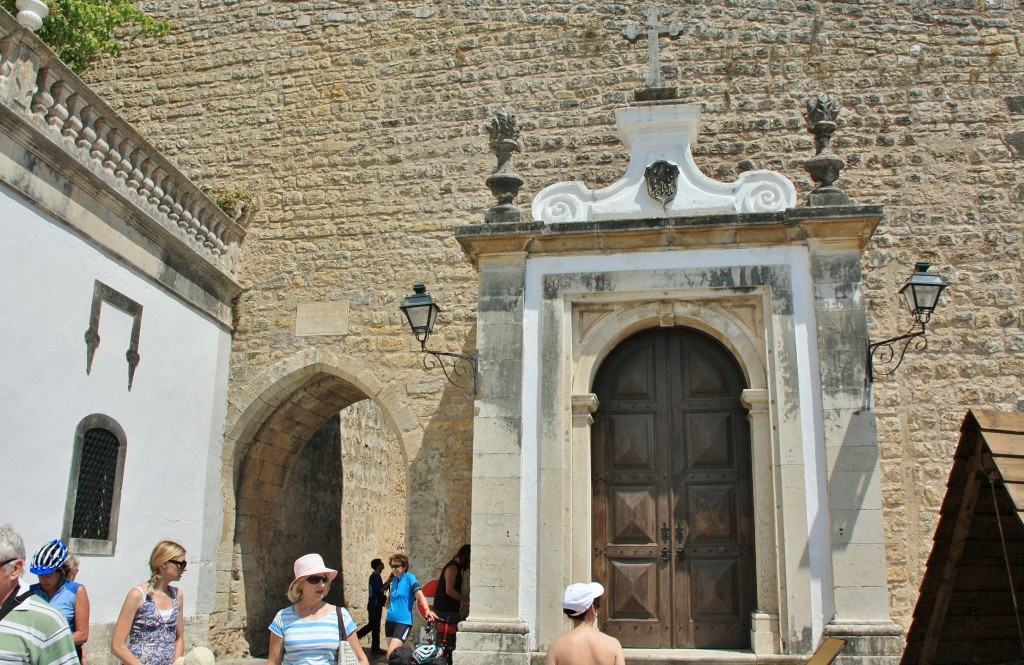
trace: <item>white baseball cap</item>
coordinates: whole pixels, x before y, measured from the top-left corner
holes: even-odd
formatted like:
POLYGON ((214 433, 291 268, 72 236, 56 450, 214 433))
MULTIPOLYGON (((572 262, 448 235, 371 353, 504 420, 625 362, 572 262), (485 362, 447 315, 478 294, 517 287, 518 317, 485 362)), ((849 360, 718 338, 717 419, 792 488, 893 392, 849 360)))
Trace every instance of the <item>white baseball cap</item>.
POLYGON ((586 610, 592 606, 595 599, 603 595, 605 590, 601 584, 594 582, 589 583, 575 583, 568 586, 565 590, 562 597, 562 605, 563 609, 568 610, 575 616, 583 614, 586 610))

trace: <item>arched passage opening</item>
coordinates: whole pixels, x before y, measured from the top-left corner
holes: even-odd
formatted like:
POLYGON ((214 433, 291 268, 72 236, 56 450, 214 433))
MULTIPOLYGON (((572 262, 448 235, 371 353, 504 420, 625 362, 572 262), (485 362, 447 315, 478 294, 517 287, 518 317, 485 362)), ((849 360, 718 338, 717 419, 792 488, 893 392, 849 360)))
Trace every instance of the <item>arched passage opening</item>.
POLYGON ((363 389, 343 377, 327 372, 306 372, 301 373, 305 381, 280 381, 279 386, 291 385, 291 392, 281 397, 247 442, 242 439, 236 464, 234 550, 239 559, 234 571, 234 586, 244 595, 244 639, 252 656, 265 656, 269 642, 267 627, 277 611, 287 604, 285 593, 292 576, 292 561, 308 552, 320 552, 329 566, 340 568, 327 598, 332 603, 346 602, 345 591, 364 585, 368 552, 380 557, 405 539, 405 454, 392 423, 363 389), (384 522, 377 515, 384 505, 388 510, 387 528, 371 533, 365 525, 384 522), (397 500, 384 503, 382 497, 397 495, 397 500))

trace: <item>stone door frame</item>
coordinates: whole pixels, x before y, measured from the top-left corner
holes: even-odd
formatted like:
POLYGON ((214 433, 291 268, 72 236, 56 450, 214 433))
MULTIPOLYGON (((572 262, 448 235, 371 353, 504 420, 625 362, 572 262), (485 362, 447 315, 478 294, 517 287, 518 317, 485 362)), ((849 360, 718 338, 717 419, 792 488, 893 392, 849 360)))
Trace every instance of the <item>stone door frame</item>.
MULTIPOLYGON (((687 327, 702 331, 722 343, 733 354, 744 373, 749 387, 742 392, 742 401, 749 410, 755 525, 755 556, 757 575, 757 611, 753 614, 751 644, 754 653, 778 653, 780 604, 775 572, 779 568, 776 556, 775 512, 768 507, 775 505, 777 494, 771 471, 777 445, 769 426, 767 376, 764 356, 766 329, 759 334, 743 321, 737 310, 743 309, 763 320, 764 300, 770 296, 760 288, 757 294, 734 293, 713 295, 703 290, 665 292, 652 297, 651 293, 615 294, 604 297, 583 293, 571 299, 573 326, 572 437, 572 490, 574 514, 572 539, 574 543, 587 543, 587 551, 592 550, 590 521, 591 509, 591 415, 599 406, 596 396, 590 391, 597 371, 605 357, 624 340, 636 332, 653 327, 687 327), (617 311, 586 327, 586 318, 611 305, 617 311)), ((574 560, 572 579, 589 579, 590 564, 574 560)))
MULTIPOLYGON (((815 597, 815 589, 830 588, 827 561, 806 562, 810 550, 828 551, 824 543, 810 543, 827 535, 813 533, 806 515, 827 506, 819 488, 807 489, 806 472, 816 473, 821 433, 810 414, 817 378, 801 368, 815 339, 798 339, 797 328, 813 328, 813 294, 806 288, 809 260, 805 249, 778 247, 754 266, 737 267, 739 257, 729 250, 704 256, 711 261, 697 265, 677 251, 658 254, 663 266, 620 270, 608 266, 608 258, 576 273, 558 271, 545 274, 541 261, 527 261, 527 313, 531 308, 531 285, 536 285, 539 304, 540 393, 538 426, 541 488, 538 492, 539 549, 560 555, 539 560, 539 589, 592 578, 592 517, 591 415, 599 406, 591 388, 599 365, 613 348, 637 331, 658 326, 685 326, 702 331, 722 343, 735 357, 749 385, 741 397, 750 412, 752 471, 755 511, 756 610, 752 616, 751 650, 759 654, 781 654, 790 631, 813 624, 820 632, 822 596, 815 597), (553 530, 543 516, 563 514, 561 529, 553 530), (732 286, 721 285, 726 273, 737 278, 732 286), (559 494, 548 490, 552 483, 563 485, 559 494), (792 443, 784 451, 783 440, 787 436, 792 443)), ((540 646, 548 644, 563 628, 557 606, 538 598, 537 638, 540 646)))

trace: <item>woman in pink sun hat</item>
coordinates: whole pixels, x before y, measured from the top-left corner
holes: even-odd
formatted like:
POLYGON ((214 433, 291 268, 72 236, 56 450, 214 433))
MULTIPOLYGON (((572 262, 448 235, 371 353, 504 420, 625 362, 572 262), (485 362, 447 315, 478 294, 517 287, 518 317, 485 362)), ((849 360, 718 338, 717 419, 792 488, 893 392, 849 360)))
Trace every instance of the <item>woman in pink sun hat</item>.
POLYGON ((293 604, 278 612, 269 628, 271 632, 268 665, 337 665, 337 655, 341 639, 347 640, 360 664, 368 665, 368 661, 356 635, 357 626, 347 609, 326 603, 324 598, 337 571, 327 567, 319 554, 311 553, 298 558, 294 564, 294 579, 288 588, 287 597, 293 604))

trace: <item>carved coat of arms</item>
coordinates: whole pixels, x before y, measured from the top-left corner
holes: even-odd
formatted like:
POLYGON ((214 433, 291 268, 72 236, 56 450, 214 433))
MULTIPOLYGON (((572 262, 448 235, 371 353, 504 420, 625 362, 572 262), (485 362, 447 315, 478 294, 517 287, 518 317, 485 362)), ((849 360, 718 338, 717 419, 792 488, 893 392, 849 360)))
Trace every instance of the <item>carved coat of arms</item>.
POLYGON ((653 163, 646 168, 644 175, 649 195, 654 199, 660 202, 663 206, 677 195, 677 181, 679 170, 678 165, 662 160, 653 163))

